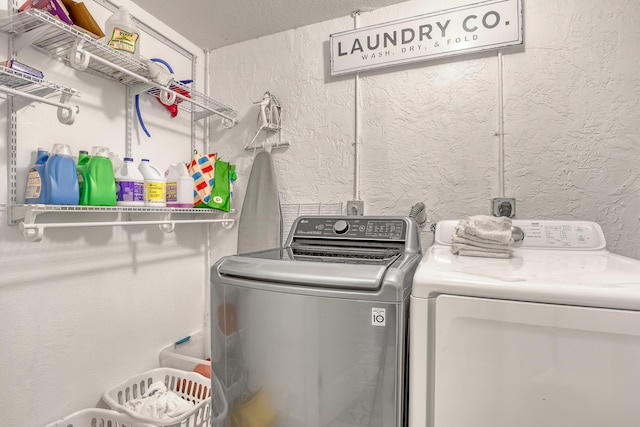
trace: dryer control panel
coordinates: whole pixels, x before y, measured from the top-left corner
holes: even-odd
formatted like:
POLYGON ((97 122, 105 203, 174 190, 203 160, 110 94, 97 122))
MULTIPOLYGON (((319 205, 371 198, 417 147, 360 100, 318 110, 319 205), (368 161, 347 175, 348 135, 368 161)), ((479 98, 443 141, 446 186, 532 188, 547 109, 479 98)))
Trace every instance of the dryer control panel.
POLYGON ((585 221, 560 221, 546 220, 542 221, 526 220, 514 220, 513 225, 518 227, 524 232, 524 239, 520 242, 514 243, 512 247, 537 248, 542 248, 551 249, 556 248, 574 250, 591 250, 604 249, 607 245, 601 228, 597 223, 585 221))

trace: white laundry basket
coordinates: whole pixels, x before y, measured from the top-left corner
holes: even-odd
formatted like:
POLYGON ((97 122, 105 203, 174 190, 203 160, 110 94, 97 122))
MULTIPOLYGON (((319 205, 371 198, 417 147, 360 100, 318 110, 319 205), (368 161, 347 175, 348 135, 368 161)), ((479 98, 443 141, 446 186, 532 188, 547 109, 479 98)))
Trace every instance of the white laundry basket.
POLYGON ((154 425, 145 423, 138 422, 127 415, 113 410, 96 408, 89 408, 78 411, 67 416, 62 419, 46 425, 45 427, 155 427, 154 425))
POLYGON ((134 376, 103 393, 103 399, 112 409, 125 413, 135 420, 163 427, 198 427, 221 426, 227 413, 227 405, 222 388, 218 380, 213 374, 211 380, 197 373, 170 368, 157 368, 134 376), (139 398, 146 393, 150 385, 158 381, 162 382, 168 390, 172 391, 184 399, 194 403, 193 407, 181 415, 167 419, 160 419, 150 418, 139 414, 126 407, 127 402, 139 398))

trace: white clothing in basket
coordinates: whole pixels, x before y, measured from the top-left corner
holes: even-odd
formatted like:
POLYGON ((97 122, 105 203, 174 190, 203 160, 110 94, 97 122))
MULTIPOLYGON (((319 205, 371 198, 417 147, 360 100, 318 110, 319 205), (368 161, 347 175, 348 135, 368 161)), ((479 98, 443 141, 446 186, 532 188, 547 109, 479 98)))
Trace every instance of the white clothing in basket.
POLYGON ((192 409, 193 403, 183 399, 173 391, 167 389, 163 382, 159 381, 150 384, 148 391, 139 398, 130 400, 124 404, 127 408, 143 416, 158 419, 169 419, 180 415, 192 409))

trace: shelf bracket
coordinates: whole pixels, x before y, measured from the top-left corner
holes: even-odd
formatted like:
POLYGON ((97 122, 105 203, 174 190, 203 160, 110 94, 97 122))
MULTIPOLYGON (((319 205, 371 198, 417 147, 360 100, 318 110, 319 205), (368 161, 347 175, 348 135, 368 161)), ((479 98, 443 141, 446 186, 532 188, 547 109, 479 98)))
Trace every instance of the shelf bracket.
POLYGON ((24 214, 24 220, 18 225, 23 234, 24 238, 28 241, 33 242, 37 242, 41 241, 44 234, 44 228, 40 227, 32 227, 36 224, 36 220, 39 213, 35 210, 31 209, 28 206, 24 214))
POLYGON ((162 222, 158 224, 160 230, 164 232, 165 233, 172 233, 175 229, 175 222, 171 220, 171 214, 167 214, 163 216, 163 220, 162 222))
MULTIPOLYGON (((70 125, 74 123, 75 116, 79 111, 79 107, 69 105, 68 102, 71 98, 72 94, 64 92, 61 97, 61 102, 53 101, 43 97, 11 88, 3 87, 0 91, 16 96, 22 97, 32 101, 35 101, 51 105, 58 107, 58 118, 61 123, 70 125)), ((28 103, 20 103, 21 107, 28 105, 28 103)))
POLYGON ((69 93, 63 92, 60 99, 60 105, 57 110, 57 117, 60 123, 70 125, 74 123, 76 114, 80 111, 78 106, 72 107, 68 105, 69 101, 73 95, 69 93))
POLYGON ((75 69, 82 71, 87 70, 91 56, 89 52, 87 52, 82 49, 84 42, 84 40, 78 37, 73 44, 72 48, 70 50, 68 59, 71 66, 75 69))

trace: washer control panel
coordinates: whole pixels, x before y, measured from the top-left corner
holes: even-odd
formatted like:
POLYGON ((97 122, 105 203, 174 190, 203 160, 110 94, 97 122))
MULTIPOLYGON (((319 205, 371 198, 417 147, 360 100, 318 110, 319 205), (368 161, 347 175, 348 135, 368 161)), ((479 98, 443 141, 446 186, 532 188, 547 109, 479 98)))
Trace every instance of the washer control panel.
POLYGON ((407 227, 405 220, 399 218, 369 217, 355 217, 306 217, 299 219, 295 225, 294 235, 297 237, 311 237, 334 238, 377 240, 392 240, 401 241, 405 239, 407 227))

